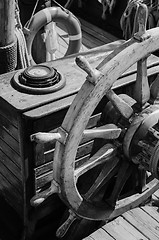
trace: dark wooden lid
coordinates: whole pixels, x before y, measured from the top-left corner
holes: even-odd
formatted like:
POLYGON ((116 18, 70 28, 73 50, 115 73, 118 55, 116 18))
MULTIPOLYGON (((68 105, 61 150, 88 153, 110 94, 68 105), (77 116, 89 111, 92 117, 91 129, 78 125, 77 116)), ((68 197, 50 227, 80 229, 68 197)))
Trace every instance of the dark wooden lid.
MULTIPOLYGON (((86 73, 81 70, 75 63, 75 55, 64 59, 60 59, 52 62, 44 63, 46 65, 56 68, 59 72, 63 74, 66 80, 66 85, 61 89, 59 91, 47 94, 36 95, 34 94, 29 94, 18 91, 11 85, 11 80, 16 72, 4 74, 0 76, 0 99, 2 99, 6 102, 10 104, 17 111, 24 112, 28 112, 27 116, 33 117, 34 115, 32 111, 35 110, 35 117, 42 116, 42 114, 46 114, 44 109, 41 113, 37 113, 36 108, 41 108, 45 105, 51 104, 56 102, 55 107, 56 105, 56 111, 62 108, 61 104, 63 103, 65 107, 69 105, 72 101, 75 95, 79 90, 84 82, 86 78, 86 73), (67 101, 68 98, 68 103, 67 101)), ((112 47, 108 46, 113 46, 112 43, 106 45, 90 50, 86 53, 81 53, 81 55, 85 55, 90 62, 91 66, 95 67, 105 58, 106 54, 106 49, 109 54, 111 49, 112 52, 112 47)), ((159 58, 153 55, 148 58, 148 67, 150 68, 153 66, 159 65, 159 58)), ((136 70, 136 63, 123 75, 124 76, 133 74, 136 70)))

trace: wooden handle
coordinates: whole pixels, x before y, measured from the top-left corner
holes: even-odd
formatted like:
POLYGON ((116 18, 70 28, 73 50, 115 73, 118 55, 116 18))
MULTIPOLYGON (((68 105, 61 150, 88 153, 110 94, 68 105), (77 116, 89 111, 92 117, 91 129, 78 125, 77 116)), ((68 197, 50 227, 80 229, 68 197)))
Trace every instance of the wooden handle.
POLYGON ((119 111, 121 115, 127 119, 131 117, 130 116, 133 114, 133 110, 131 106, 130 106, 122 99, 116 94, 115 93, 114 91, 110 89, 106 94, 106 95, 112 103, 115 108, 119 111))
POLYGON ((60 142, 61 138, 61 134, 59 133, 46 133, 38 132, 40 133, 32 134, 30 137, 31 141, 35 141, 37 143, 42 143, 53 142, 57 140, 59 140, 60 142))
POLYGON ((57 184, 56 183, 55 185, 53 180, 51 187, 50 185, 50 188, 46 189, 46 190, 35 195, 30 201, 31 206, 37 207, 38 206, 43 202, 51 195, 55 193, 58 193, 59 192, 59 188, 57 184))
POLYGON ((116 156, 117 150, 116 146, 112 145, 114 144, 106 144, 102 147, 92 156, 85 162, 74 170, 74 175, 76 180, 82 175, 88 171, 101 164, 108 162, 108 161, 116 156))
POLYGON ((107 125, 97 128, 93 129, 90 129, 84 130, 83 136, 89 138, 89 139, 94 138, 113 139, 117 139, 119 136, 121 132, 121 128, 117 128, 117 126, 113 124, 112 123, 111 128, 108 123, 107 125))
POLYGON ((148 8, 146 4, 140 4, 138 10, 138 17, 137 21, 138 19, 139 28, 138 32, 134 34, 134 38, 140 41, 143 41, 149 38, 151 36, 147 33, 146 28, 148 16, 148 8))
POLYGON ((69 216, 65 222, 58 228, 56 232, 56 236, 59 238, 62 238, 67 232, 72 223, 77 219, 77 216, 75 215, 73 211, 69 210, 69 216))
POLYGON ((87 60, 84 56, 80 56, 76 57, 76 61, 75 59, 77 65, 88 74, 87 80, 91 82, 91 83, 95 85, 98 81, 101 76, 103 76, 103 75, 99 70, 92 68, 87 60))
POLYGON ((150 96, 150 89, 147 74, 147 58, 143 58, 137 62, 137 74, 136 81, 135 83, 133 96, 134 98, 138 103, 141 107, 149 100, 150 96))
MULTIPOLYGON (((93 69, 90 65, 88 61, 83 56, 79 56, 77 57, 76 58, 76 62, 79 67, 85 71, 88 75, 87 79, 95 85, 103 75, 101 72, 96 69, 93 69)), ((125 102, 119 97, 115 94, 113 90, 110 89, 106 94, 108 98, 112 101, 113 104, 117 109, 125 118, 129 118, 132 114, 133 113, 133 109, 125 102)))
POLYGON ((88 61, 87 61, 85 57, 81 56, 77 56, 75 60, 77 65, 89 75, 89 77, 93 77, 94 75, 94 70, 90 65, 88 61))

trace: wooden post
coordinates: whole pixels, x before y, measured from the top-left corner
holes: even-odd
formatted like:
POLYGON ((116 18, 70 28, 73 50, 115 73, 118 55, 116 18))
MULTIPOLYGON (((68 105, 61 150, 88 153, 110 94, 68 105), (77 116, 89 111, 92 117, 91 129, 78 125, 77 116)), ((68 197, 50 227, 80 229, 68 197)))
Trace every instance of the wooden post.
POLYGON ((15 36, 14 32, 15 22, 14 18, 15 10, 15 0, 0 0, 0 35, 0 47, 3 47, 9 45, 15 41, 15 36))
POLYGON ((0 74, 1 74, 15 70, 15 69, 17 65, 17 47, 15 35, 15 0, 0 0, 0 57, 1 55, 0 62, 0 74))

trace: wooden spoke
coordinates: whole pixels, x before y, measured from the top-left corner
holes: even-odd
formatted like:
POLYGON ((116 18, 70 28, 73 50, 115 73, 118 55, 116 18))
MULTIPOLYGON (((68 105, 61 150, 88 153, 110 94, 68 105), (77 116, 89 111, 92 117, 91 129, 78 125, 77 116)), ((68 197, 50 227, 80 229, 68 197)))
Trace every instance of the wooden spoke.
POLYGON ((142 59, 137 62, 137 76, 135 85, 134 90, 134 99, 141 105, 139 106, 144 106, 145 103, 149 100, 150 96, 150 90, 148 81, 147 72, 147 57, 142 59))
MULTIPOLYGON (((111 101, 115 107, 121 114, 123 117, 128 118, 132 115, 133 111, 133 109, 123 100, 118 96, 114 92, 113 90, 109 89, 110 90, 106 91, 106 95, 111 101)), ((76 59, 76 61, 77 65, 82 69, 88 74, 87 78, 91 83, 96 84, 100 79, 103 75, 101 74, 103 73, 96 69, 93 69, 88 62, 84 57, 81 56, 76 59)))
POLYGON ((122 199, 118 202, 118 204, 115 209, 112 213, 110 217, 109 218, 110 220, 120 215, 129 210, 138 206, 151 196, 154 192, 158 190, 159 186, 159 181, 157 179, 153 179, 150 183, 147 184, 147 187, 145 191, 140 194, 138 194, 138 193, 126 198, 122 199))
POLYGON ((131 106, 128 104, 121 98, 116 94, 114 92, 111 88, 108 92, 107 90, 106 96, 107 96, 110 101, 111 99, 112 104, 114 105, 115 109, 117 109, 122 116, 128 119, 133 114, 133 110, 131 106))
POLYGON ((97 128, 84 130, 83 137, 91 139, 97 138, 110 139, 117 139, 119 136, 122 130, 123 129, 119 128, 114 124, 108 124, 97 128))
MULTIPOLYGON (((83 197, 90 200, 92 198, 96 195, 103 185, 107 182, 117 173, 118 169, 119 159, 115 157, 110 159, 109 159, 102 168, 102 169, 98 176, 96 180, 83 197)), ((62 238, 66 233, 71 226, 74 221, 79 218, 70 208, 69 211, 69 215, 65 222, 59 227, 56 233, 56 236, 60 238, 62 238)))
POLYGON ((95 181, 84 196, 86 199, 90 199, 94 197, 105 183, 107 182, 117 173, 119 166, 118 167, 119 159, 115 157, 106 162, 104 166, 103 166, 101 171, 95 181))
MULTIPOLYGON (((122 130, 123 129, 119 128, 114 124, 106 124, 108 125, 101 126, 97 128, 84 130, 83 137, 90 139, 98 138, 109 139, 114 139, 118 138, 122 130)), ((35 141, 37 143, 41 143, 41 144, 58 141, 60 142, 64 142, 64 136, 60 135, 62 134, 58 132, 57 133, 53 133, 37 132, 39 133, 33 134, 30 137, 31 141, 35 141)))
POLYGON ((111 196, 105 201, 110 204, 109 205, 114 207, 116 205, 116 201, 117 201, 122 190, 128 178, 132 172, 133 168, 131 163, 127 161, 122 161, 122 163, 119 169, 119 172, 118 172, 116 180, 114 186, 111 196))
POLYGON ((64 129, 60 128, 58 128, 58 132, 51 133, 50 131, 50 133, 40 132, 33 134, 30 136, 31 141, 36 141, 34 142, 42 144, 46 143, 58 141, 62 143, 65 143, 67 135, 67 134, 64 129))
POLYGON ((115 157, 116 153, 117 150, 115 146, 111 144, 106 144, 101 148, 86 162, 77 168, 75 169, 74 174, 76 180, 77 178, 91 169, 107 161, 108 161, 114 157, 115 157))
MULTIPOLYGON (((145 54, 145 57, 140 59, 137 63, 137 76, 135 85, 134 90, 134 99, 137 100, 137 101, 141 107, 142 110, 142 108, 149 99, 150 97, 150 90, 148 82, 147 73, 147 59, 148 55, 146 56, 145 54)), ((138 32, 134 35, 134 38, 142 42, 143 41, 149 38, 150 38, 150 36, 146 30, 146 26, 148 14, 148 9, 146 5, 144 4, 140 4, 138 11, 138 20, 139 28, 138 32)))
POLYGON ((33 134, 30 136, 31 140, 31 141, 35 141, 36 143, 40 143, 42 144, 50 142, 55 142, 56 140, 60 140, 61 138, 61 137, 60 133, 47 133, 39 132, 35 134, 33 134))
POLYGON ((75 215, 75 213, 71 210, 69 210, 69 215, 65 222, 58 228, 56 232, 56 236, 59 238, 62 238, 66 233, 70 227, 73 222, 77 219, 77 215, 75 215))
POLYGON ((94 85, 96 85, 98 81, 99 81, 101 77, 103 77, 102 71, 101 73, 99 70, 98 70, 91 67, 91 66, 85 57, 81 56, 77 56, 79 57, 76 57, 76 62, 78 66, 88 74, 87 79, 88 81, 94 85))
POLYGON ((55 193, 58 193, 59 192, 59 188, 58 184, 54 181, 52 181, 51 184, 50 188, 47 189, 35 195, 30 201, 31 205, 35 207, 39 205, 43 202, 50 196, 55 193))

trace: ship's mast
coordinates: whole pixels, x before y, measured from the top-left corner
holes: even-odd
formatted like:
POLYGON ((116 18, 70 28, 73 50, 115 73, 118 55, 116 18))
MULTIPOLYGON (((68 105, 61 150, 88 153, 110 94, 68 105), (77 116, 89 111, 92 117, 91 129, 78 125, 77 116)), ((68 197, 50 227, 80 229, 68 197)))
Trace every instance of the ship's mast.
POLYGON ((0 47, 3 47, 8 45, 14 42, 15 38, 14 30, 15 24, 14 18, 15 10, 14 12, 15 6, 15 0, 0 0, 0 47))
POLYGON ((0 0, 0 73, 3 73, 11 71, 15 69, 16 62, 16 49, 15 30, 14 32, 15 26, 15 0, 0 0))

